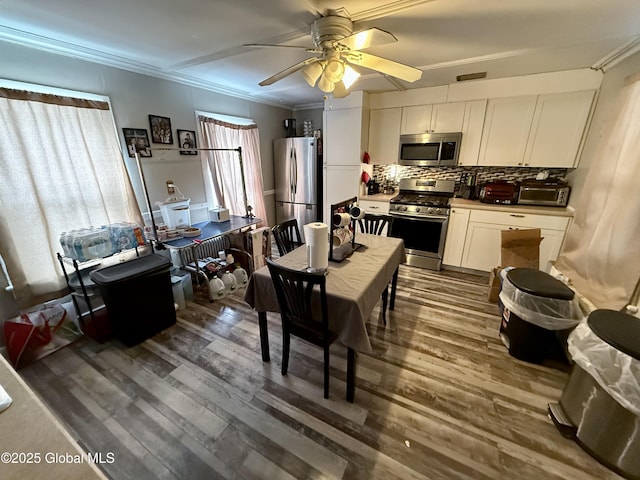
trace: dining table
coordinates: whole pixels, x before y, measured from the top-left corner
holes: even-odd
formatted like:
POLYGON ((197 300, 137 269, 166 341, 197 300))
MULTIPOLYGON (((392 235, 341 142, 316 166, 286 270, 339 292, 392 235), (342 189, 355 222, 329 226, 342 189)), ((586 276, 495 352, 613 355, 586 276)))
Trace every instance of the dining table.
MULTIPOLYGON (((325 270, 327 303, 329 307, 329 329, 338 336, 337 340, 348 348, 348 354, 353 356, 352 366, 355 365, 355 352, 372 353, 372 347, 366 327, 367 322, 381 296, 391 282, 391 292, 389 300, 389 310, 394 309, 399 264, 406 262, 405 250, 403 240, 398 238, 358 233, 354 252, 339 262, 329 261, 327 270, 325 270)), ((267 321, 267 312, 280 312, 274 286, 267 266, 257 269, 252 275, 245 291, 244 299, 258 314, 262 358, 265 363, 270 361, 267 321)), ((292 269, 306 270, 308 265, 306 245, 302 245, 276 260, 279 264, 292 269)), ((347 400, 353 403, 355 392, 355 367, 352 371, 347 370, 347 400)))

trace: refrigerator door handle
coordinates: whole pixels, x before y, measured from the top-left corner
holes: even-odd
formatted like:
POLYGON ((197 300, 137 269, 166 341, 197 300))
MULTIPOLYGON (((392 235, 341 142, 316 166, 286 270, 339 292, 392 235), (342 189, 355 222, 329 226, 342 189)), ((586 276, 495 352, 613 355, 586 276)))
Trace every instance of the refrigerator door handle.
POLYGON ((297 193, 297 176, 298 172, 297 163, 297 157, 295 149, 293 151, 293 163, 292 161, 294 173, 293 180, 294 180, 293 188, 294 198, 297 193))
POLYGON ((295 198, 294 192, 293 194, 294 189, 293 170, 293 148, 291 148, 289 152, 289 202, 293 202, 295 198))

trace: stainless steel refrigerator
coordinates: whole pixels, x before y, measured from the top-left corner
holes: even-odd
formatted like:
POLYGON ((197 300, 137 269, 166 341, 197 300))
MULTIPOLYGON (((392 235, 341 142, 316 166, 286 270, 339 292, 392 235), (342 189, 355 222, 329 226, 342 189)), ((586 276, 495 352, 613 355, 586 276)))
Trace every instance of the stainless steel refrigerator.
POLYGON ((301 234, 304 238, 303 225, 320 220, 321 204, 319 178, 320 180, 317 150, 317 139, 312 137, 289 137, 274 140, 274 166, 276 197, 276 219, 278 223, 293 218, 297 219, 301 234))

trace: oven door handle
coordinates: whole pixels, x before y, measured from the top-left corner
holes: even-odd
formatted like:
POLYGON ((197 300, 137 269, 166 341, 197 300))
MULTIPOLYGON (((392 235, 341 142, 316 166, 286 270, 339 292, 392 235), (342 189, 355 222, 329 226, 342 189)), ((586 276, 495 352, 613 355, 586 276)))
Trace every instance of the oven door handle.
POLYGON ((393 212, 395 213, 390 213, 390 216, 394 218, 408 219, 418 221, 439 221, 444 222, 448 220, 449 216, 416 216, 409 214, 397 213, 393 212))

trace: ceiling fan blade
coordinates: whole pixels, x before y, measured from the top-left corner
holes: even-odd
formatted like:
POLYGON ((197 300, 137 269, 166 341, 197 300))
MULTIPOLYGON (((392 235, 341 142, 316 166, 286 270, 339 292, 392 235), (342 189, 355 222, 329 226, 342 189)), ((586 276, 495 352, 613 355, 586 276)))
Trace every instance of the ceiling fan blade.
POLYGON ((359 52, 348 52, 342 56, 350 63, 368 68, 400 79, 409 82, 414 82, 421 79, 422 71, 416 68, 377 56, 357 51, 359 52))
POLYGON ((300 46, 289 45, 267 44, 260 44, 257 43, 253 44, 243 44, 243 47, 258 48, 284 48, 303 49, 309 53, 322 53, 322 50, 316 48, 300 46))
POLYGON ((368 48, 374 46, 397 42, 397 38, 389 32, 376 28, 371 28, 351 35, 337 41, 335 43, 346 47, 352 50, 359 50, 368 48))
POLYGON ((316 57, 310 57, 272 76, 266 79, 259 83, 260 86, 265 86, 270 85, 300 70, 310 64, 320 61, 320 58, 316 57))

